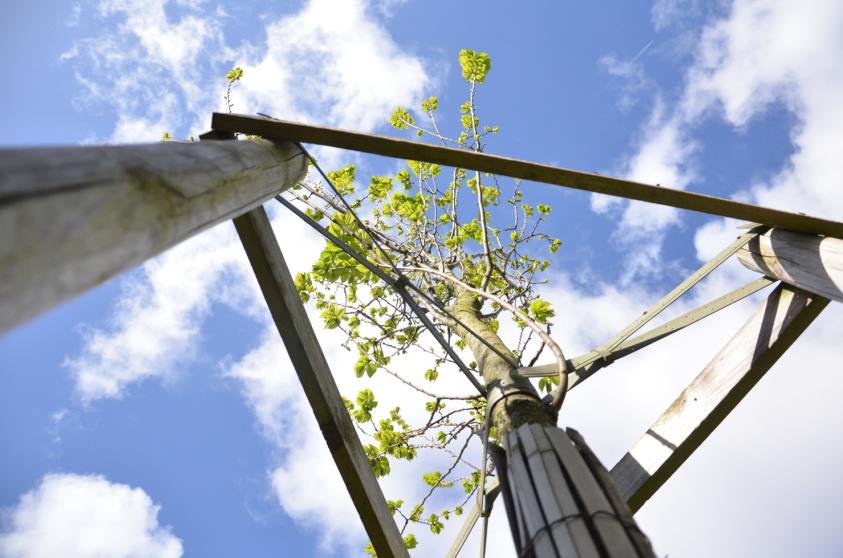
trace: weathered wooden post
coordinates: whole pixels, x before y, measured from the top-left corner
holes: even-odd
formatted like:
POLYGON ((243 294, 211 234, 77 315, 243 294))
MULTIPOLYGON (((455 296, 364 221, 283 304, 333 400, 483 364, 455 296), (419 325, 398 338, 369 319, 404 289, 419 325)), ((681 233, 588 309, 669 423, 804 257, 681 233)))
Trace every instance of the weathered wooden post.
POLYGON ((753 240, 738 251, 738 259, 747 268, 804 290, 843 303, 843 240, 834 237, 803 234, 775 228, 753 240))
POLYGON ((613 468, 611 472, 621 494, 633 512, 638 510, 679 468, 748 393, 811 323, 828 303, 828 299, 780 284, 704 369, 613 468))
POLYGON ((88 289, 211 226, 251 210, 278 193, 296 184, 305 175, 306 163, 296 146, 289 142, 274 143, 263 141, 207 141, 192 143, 14 149, 0 151, 0 333, 73 296, 88 289))

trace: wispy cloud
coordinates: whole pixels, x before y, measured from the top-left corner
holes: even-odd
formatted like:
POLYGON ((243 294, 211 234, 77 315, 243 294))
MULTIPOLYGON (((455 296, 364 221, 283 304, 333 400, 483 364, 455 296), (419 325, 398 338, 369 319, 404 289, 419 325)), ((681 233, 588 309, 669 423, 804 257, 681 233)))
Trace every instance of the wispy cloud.
MULTIPOLYGON (((843 111, 838 100, 843 93, 843 68, 836 61, 843 57, 843 4, 821 0, 797 5, 784 1, 738 0, 693 33, 681 19, 683 2, 657 2, 652 11, 656 27, 679 26, 684 37, 693 37, 693 56, 676 103, 657 96, 655 111, 642 126, 641 138, 619 167, 620 174, 669 187, 688 188, 708 170, 695 163, 695 155, 702 149, 701 128, 715 119, 727 122, 739 134, 774 107, 784 107, 796 117, 790 136, 793 149, 769 179, 734 185, 733 196, 749 202, 840 219, 843 203, 837 184, 843 168, 838 152, 843 139, 843 111)), ((840 548, 843 542, 833 521, 824 519, 828 492, 841 489, 825 483, 843 461, 840 451, 815 452, 825 438, 833 438, 843 418, 832 398, 843 389, 839 377, 827 368, 843 356, 835 339, 843 325, 843 311, 833 302, 704 446, 637 516, 659 552, 686 556, 824 554, 840 548), (777 492, 783 470, 797 476, 802 481, 777 492), (714 528, 720 535, 704 547, 695 542, 714 528), (788 535, 767 526, 784 522, 792 527, 788 535), (789 509, 812 509, 811 520, 789 509), (803 452, 817 458, 790 458, 803 452), (786 453, 781 451, 781 439, 788 440, 786 453)), ((740 325, 750 304, 745 303, 622 361, 569 396, 566 419, 580 426, 610 466, 650 424, 716 351, 740 325), (596 415, 624 418, 603 429, 591 417, 596 415)), ((616 318, 626 312, 630 319, 655 297, 647 292, 616 292, 607 286, 583 294, 563 282, 563 292, 547 295, 562 305, 588 304, 588 320, 578 320, 576 310, 560 337, 590 348, 614 334, 616 318)), ((638 212, 633 204, 594 197, 593 209, 619 217, 616 232, 619 243, 643 234, 654 244, 629 245, 626 276, 644 277, 666 264, 659 253, 665 233, 683 224, 676 211, 655 209, 638 212)), ((747 272, 731 261, 709 281, 696 288, 676 310, 705 302, 748 279, 747 272)), ((696 253, 699 260, 707 260, 736 236, 736 222, 717 218, 694 232, 696 253)))
POLYGON ((369 16, 370 5, 362 0, 310 0, 295 14, 266 16, 262 41, 231 45, 226 42, 225 26, 229 16, 224 11, 199 2, 181 3, 181 16, 165 9, 173 0, 98 0, 97 13, 109 29, 98 36, 78 41, 61 58, 76 65, 79 83, 85 91, 81 100, 113 107, 118 121, 108 140, 114 142, 134 142, 158 139, 164 131, 193 136, 207 128, 211 111, 224 109, 225 72, 236 63, 245 69, 246 77, 235 90, 234 101, 238 111, 260 111, 290 119, 305 120, 369 130, 384 122, 395 105, 415 103, 430 80, 419 58, 400 49, 381 25, 369 16))
POLYGON ((131 385, 148 378, 175 379, 181 368, 192 361, 200 336, 201 326, 215 302, 231 301, 234 308, 244 308, 238 302, 244 298, 235 285, 250 285, 243 281, 244 258, 230 224, 223 224, 170 250, 161 256, 148 262, 124 281, 121 295, 114 308, 111 323, 104 327, 84 328, 84 344, 79 354, 68 358, 65 364, 75 381, 76 392, 84 404, 102 398, 120 398, 131 385))
MULTIPOLYGON (((843 125, 843 110, 836 100, 843 89, 843 68, 834 62, 843 55, 843 9, 838 2, 817 0, 809 8, 780 1, 738 1, 734 3, 729 12, 707 24, 699 35, 693 62, 685 75, 684 86, 677 102, 668 105, 657 92, 652 114, 644 124, 636 149, 618 166, 618 173, 631 179, 681 189, 690 186, 704 169, 698 169, 693 158, 700 148, 698 133, 702 124, 713 118, 723 118, 739 132, 776 103, 785 105, 796 117, 798 123, 790 133, 795 152, 782 163, 780 171, 768 182, 741 185, 733 195, 754 203, 831 217, 843 214, 843 200, 834 185, 843 163, 833 154, 840 142, 843 125)), ((637 230, 653 239, 643 252, 631 254, 628 270, 632 276, 652 268, 665 231, 682 224, 676 210, 632 202, 620 202, 595 196, 592 205, 597 212, 624 207, 618 227, 618 238, 630 238, 637 230)), ((654 9, 658 23, 681 8, 682 3, 660 2, 654 9)), ((711 227, 734 227, 722 223, 711 227)))

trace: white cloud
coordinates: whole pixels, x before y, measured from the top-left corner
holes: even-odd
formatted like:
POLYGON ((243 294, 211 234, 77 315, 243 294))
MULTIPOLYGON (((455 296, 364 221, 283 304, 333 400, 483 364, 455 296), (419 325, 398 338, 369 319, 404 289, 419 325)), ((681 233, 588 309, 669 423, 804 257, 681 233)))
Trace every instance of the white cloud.
MULTIPOLYGON (((226 11, 198 2, 180 3, 190 12, 175 18, 167 12, 168 0, 98 0, 99 15, 110 23, 102 35, 78 42, 62 55, 62 60, 75 60, 80 85, 86 90, 86 100, 113 107, 119 118, 109 140, 115 143, 157 140, 166 130, 186 137, 206 130, 213 110, 224 110, 225 72, 235 64, 245 69, 244 79, 235 86, 232 99, 238 112, 264 112, 283 118, 370 130, 384 123, 395 106, 416 104, 430 80, 420 59, 400 49, 381 25, 370 17, 371 6, 362 0, 310 0, 295 14, 266 16, 264 43, 247 42, 235 47, 226 43, 225 35, 226 11)), ((376 9, 394 8, 393 3, 379 4, 376 9)))
MULTIPOLYGON (((836 47, 828 22, 820 22, 820 33, 807 33, 825 47, 807 48, 781 71, 763 63, 742 73, 743 44, 759 49, 796 33, 778 33, 768 21, 792 24, 807 8, 783 18, 767 13, 784 9, 781 4, 738 2, 731 15, 710 25, 679 108, 656 106, 636 151, 622 166, 623 175, 668 187, 686 187, 694 178, 695 126, 719 107, 734 126, 745 126, 772 102, 785 101, 801 120, 792 137, 798 150, 770 184, 755 184, 747 195, 776 204, 810 201, 833 209, 841 201, 831 188, 838 173, 833 147, 839 144, 839 109, 834 104, 840 70, 824 66, 827 84, 797 67, 819 57, 831 64, 836 47), (755 31, 766 33, 762 41, 738 39, 755 31), (742 25, 730 25, 731 18, 746 19, 742 25)), ((383 30, 367 18, 363 2, 329 3, 314 0, 294 15, 267 20, 267 44, 228 51, 229 61, 243 62, 247 75, 234 96, 239 110, 262 110, 280 117, 319 121, 370 130, 397 104, 411 104, 428 81, 419 60, 399 50, 383 30)), ((750 515, 760 505, 772 525, 780 491, 762 489, 778 485, 782 470, 765 466, 782 452, 776 432, 759 434, 756 425, 770 420, 769 409, 789 404, 791 443, 803 449, 788 455, 809 454, 823 428, 801 439, 795 425, 840 424, 843 418, 829 398, 840 386, 822 376, 797 399, 792 396, 794 373, 806 366, 815 371, 840 358, 832 349, 842 318, 835 310, 798 343, 796 353, 770 373, 787 379, 750 394, 748 410, 736 414, 698 455, 642 512, 642 521, 658 548, 685 555, 711 555, 705 545, 695 548, 688 542, 705 536, 706 519, 721 514, 723 500, 750 515), (735 456, 756 464, 752 495, 741 500, 742 485, 731 467, 735 456), (676 510, 688 493, 701 505, 677 528, 676 510), (721 501, 699 494, 699 482, 721 501)), ((217 252, 204 242, 205 234, 189 249, 145 267, 112 327, 97 331, 72 367, 84 398, 119 396, 135 381, 154 376, 170 377, 196 346, 203 321, 215 302, 228 300, 218 293, 226 273, 247 273, 249 269, 228 251, 241 252, 236 239, 226 238, 217 252), (171 282, 184 277, 190 282, 191 293, 181 293, 171 282)), ((282 455, 267 474, 283 508, 297 520, 316 527, 344 549, 357 550, 364 541, 362 531, 276 335, 269 325, 265 338, 240 360, 225 367, 223 373, 238 382, 264 433, 282 455)), ((610 467, 739 325, 750 304, 743 304, 613 366, 570 394, 563 420, 581 429, 610 467)), ((651 292, 602 286, 587 292, 557 273, 550 296, 563 316, 554 333, 567 352, 585 351, 608 338, 655 296, 651 292)), ((608 208, 621 214, 618 239, 653 238, 681 223, 674 210, 634 204, 608 208)), ((323 331, 319 333, 343 393, 352 395, 367 385, 376 386, 385 408, 399 390, 384 373, 363 384, 350 377, 348 358, 323 331)), ((431 469, 432 458, 423 457, 408 467, 397 467, 384 484, 388 497, 418 497, 420 473, 431 469)), ((292 269, 302 269, 314 250, 307 236, 287 221, 280 239, 292 269)), ((715 221, 696 234, 698 256, 708 256, 736 232, 732 224, 715 221)), ((740 280, 740 268, 726 267, 723 274, 704 284, 678 311, 718 295, 740 280)), ((732 522, 729 541, 745 541, 737 555, 750 555, 764 525, 751 525, 742 535, 733 531, 747 522, 723 512, 732 522)), ((827 480, 840 459, 836 452, 825 461, 786 462, 813 478, 827 480)), ((167 124, 161 113, 129 111, 120 130, 128 136, 140 133, 145 123, 167 124)), ((627 269, 639 274, 660 264, 660 244, 635 251, 627 269)), ((99 64, 123 64, 141 50, 123 54, 115 43, 99 53, 99 64)), ((424 534, 424 552, 437 556, 456 530, 453 522, 441 538, 424 534)), ((799 494, 816 495, 820 489, 812 483, 803 493, 789 486, 784 492, 793 510, 801 510, 799 494)), ((491 533, 502 541, 491 546, 505 556, 511 553, 506 526, 491 533)), ((248 306, 261 303, 253 289, 230 295, 248 306)), ((833 5, 817 5, 822 17, 840 22, 833 5)), ((155 37, 139 41, 145 55, 157 52, 155 37)), ((209 111, 222 93, 219 84, 202 108, 209 111)), ((112 85, 103 91, 132 92, 132 85, 112 85)), ((192 51, 187 46, 177 51, 188 57, 192 51)), ((207 116, 197 109, 192 118, 207 116)), ((191 90, 175 88, 185 97, 191 90)))
POLYGON ((70 558, 93 558, 105 556, 117 558, 177 558, 183 554, 182 542, 167 527, 159 525, 157 516, 160 509, 142 489, 111 482, 99 475, 50 474, 43 478, 39 487, 23 495, 15 507, 4 510, 5 518, 0 538, 0 555, 11 558, 45 558, 59 556, 70 558))
POLYGON ((246 75, 236 99, 243 99, 237 105, 253 107, 283 119, 298 119, 332 124, 368 131, 382 124, 396 106, 415 104, 429 80, 420 59, 400 50, 385 30, 368 16, 366 3, 361 0, 348 0, 341 2, 310 0, 299 13, 272 22, 266 27, 267 39, 266 49, 245 49, 242 53, 246 75))
POLYGON ((698 16, 700 12, 699 0, 654 0, 651 10, 651 17, 654 28, 658 31, 663 29, 682 24, 689 19, 698 16))
POLYGON ((111 322, 108 326, 84 330, 85 342, 80 354, 67 359, 65 364, 74 378, 76 391, 81 400, 86 403, 101 398, 122 397, 129 386, 144 379, 155 377, 170 380, 177 378, 180 369, 192 360, 200 337, 201 323, 208 315, 214 302, 229 302, 232 307, 248 312, 254 309, 248 303, 244 277, 244 256, 230 224, 225 223, 179 245, 145 264, 124 281, 121 297, 116 304, 111 322))
MULTIPOLYGON (((843 356, 838 339, 843 323, 843 307, 833 302, 729 417, 636 516, 643 530, 651 537, 659 556, 837 556, 843 544, 828 495, 843 492, 843 483, 833 473, 843 465, 843 452, 827 442, 838 437, 843 411, 837 402, 843 393, 843 380, 833 367, 843 356), (787 531, 774 527, 786 523, 787 531)), ((580 430, 606 466, 611 468, 713 357, 750 314, 757 301, 744 301, 618 362, 588 380, 569 394, 560 421, 580 430)), ((606 283, 584 291, 561 275, 543 295, 566 317, 553 332, 571 358, 610 339, 660 295, 642 290, 620 290, 606 283)), ((673 317, 727 291, 754 276, 731 259, 678 303, 665 317, 673 317)), ((703 247, 720 241, 699 234, 698 241, 703 247)))
MULTIPOLYGON (((633 155, 626 159, 618 172, 623 177, 633 181, 677 189, 685 189, 696 177, 696 170, 692 156, 698 146, 686 133, 684 124, 676 118, 665 114, 666 110, 661 100, 657 98, 652 113, 643 128, 644 132, 633 155)), ((591 197, 591 208, 598 213, 620 214, 612 240, 625 249, 623 282, 628 284, 639 278, 663 272, 661 249, 666 229, 681 224, 680 212, 675 208, 636 201, 627 201, 596 194, 591 197)))
POLYGON ((640 96, 652 85, 647 77, 642 64, 638 61, 652 46, 655 41, 651 40, 647 43, 631 58, 627 60, 621 60, 612 55, 603 56, 597 61, 601 68, 611 76, 621 81, 622 85, 620 103, 619 103, 621 111, 628 111, 638 103, 640 96))
POLYGON ((843 170, 843 163, 837 155, 843 131, 843 108, 839 102, 843 89, 843 67, 837 62, 843 54, 843 5, 835 1, 817 0, 797 6, 787 1, 736 2, 728 17, 708 27, 702 36, 698 61, 689 73, 689 81, 681 109, 689 122, 715 110, 737 128, 749 126, 753 118, 762 114, 776 103, 782 103, 799 119, 790 135, 795 151, 769 183, 748 184, 748 194, 756 203, 839 219, 843 211, 843 200, 835 183, 843 170))

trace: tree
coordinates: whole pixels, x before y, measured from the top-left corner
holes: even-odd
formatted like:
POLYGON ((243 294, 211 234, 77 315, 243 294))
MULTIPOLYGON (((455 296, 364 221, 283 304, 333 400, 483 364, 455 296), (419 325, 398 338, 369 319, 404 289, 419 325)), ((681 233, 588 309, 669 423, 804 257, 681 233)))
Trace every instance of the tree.
MULTIPOLYGON (((550 263, 538 251, 556 252, 562 242, 540 231, 552 207, 525 203, 519 181, 505 184, 496 176, 408 160, 405 168, 393 176, 372 176, 366 189, 356 187, 356 167, 348 166, 327 174, 339 197, 325 183, 309 177, 295 189, 295 196, 313 219, 327 221, 327 230, 389 274, 400 274, 433 299, 415 298, 442 329, 447 340, 474 357, 469 366, 487 388, 509 378, 529 352, 534 353, 527 362, 530 366, 549 348, 564 371, 565 361, 560 348, 550 336, 554 308, 535 293, 550 263), (504 343, 499 329, 507 314, 514 324, 511 344, 504 343), (354 213, 366 214, 365 222, 356 218, 354 213)), ((376 476, 388 475, 392 460, 413 460, 420 448, 437 448, 451 455, 451 465, 444 470, 427 473, 422 479, 430 488, 420 502, 406 507, 402 501, 389 501, 409 548, 415 547, 415 537, 407 531, 411 524, 423 524, 437 534, 452 515, 460 515, 463 506, 427 513, 425 506, 435 491, 461 486, 468 501, 478 489, 481 475, 478 466, 468 465, 463 456, 472 438, 482 432, 487 403, 481 395, 448 395, 435 390, 439 375, 454 373, 454 360, 436 346, 406 301, 329 240, 309 272, 297 274, 296 283, 303 300, 313 299, 326 328, 342 330, 346 348, 359 354, 353 371, 359 378, 381 372, 392 375, 427 398, 425 424, 409 425, 397 406, 375 422, 373 412, 380 402, 369 388, 345 403, 363 436, 365 449, 376 476), (395 370, 390 362, 411 350, 428 354, 433 364, 425 370, 395 370)), ((499 127, 481 123, 476 96, 492 65, 488 54, 464 49, 458 57, 469 95, 461 106, 457 135, 446 135, 438 119, 438 99, 432 96, 420 104, 425 123, 418 122, 406 108, 397 108, 389 121, 395 127, 452 147, 482 152, 499 127)), ((527 380, 514 377, 522 393, 512 395, 492 410, 490 436, 499 438, 524 423, 552 424, 566 386, 542 401, 538 390, 549 393, 560 378, 542 379, 537 389, 527 380)))

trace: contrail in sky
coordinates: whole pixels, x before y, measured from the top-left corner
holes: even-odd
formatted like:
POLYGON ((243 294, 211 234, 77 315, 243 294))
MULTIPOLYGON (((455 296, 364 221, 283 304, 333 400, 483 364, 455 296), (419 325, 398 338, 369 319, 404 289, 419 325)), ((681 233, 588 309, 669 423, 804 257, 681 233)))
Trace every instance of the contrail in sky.
POLYGON ((650 40, 630 61, 629 64, 633 63, 636 61, 650 48, 654 41, 650 40))

